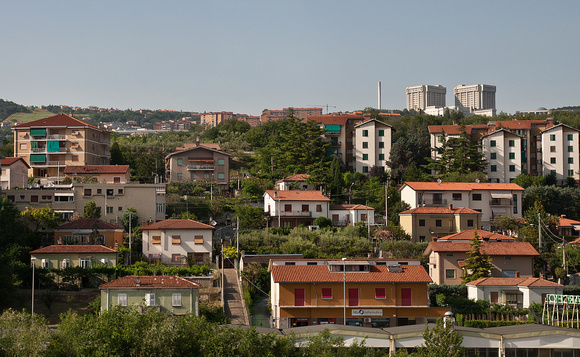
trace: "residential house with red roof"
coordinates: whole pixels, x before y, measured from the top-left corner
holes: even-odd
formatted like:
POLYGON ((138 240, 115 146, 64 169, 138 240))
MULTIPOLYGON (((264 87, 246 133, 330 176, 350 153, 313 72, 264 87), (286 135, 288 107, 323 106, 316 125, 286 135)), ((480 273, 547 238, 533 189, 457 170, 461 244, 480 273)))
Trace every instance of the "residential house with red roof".
POLYGON ((538 253, 529 242, 518 242, 511 237, 483 230, 467 230, 437 239, 429 243, 423 254, 428 257, 429 265, 429 275, 435 284, 461 285, 461 277, 464 273, 465 259, 469 257, 468 252, 472 250, 471 243, 476 231, 481 243, 480 251, 491 257, 493 268, 491 272, 491 277, 533 277, 533 266, 534 258, 539 257, 538 253))
POLYGON ((143 255, 153 261, 168 265, 185 265, 188 261, 192 261, 200 265, 210 263, 212 258, 212 242, 213 232, 215 228, 212 226, 188 219, 167 219, 162 221, 143 226, 141 229, 143 233, 142 237, 143 255))
POLYGON ((400 226, 411 236, 411 240, 415 243, 420 242, 429 242, 434 238, 440 237, 470 229, 476 229, 481 227, 481 212, 462 207, 454 208, 451 203, 448 207, 419 207, 404 211, 399 213, 400 221, 400 226))
POLYGON ((125 184, 130 183, 130 170, 129 165, 69 165, 64 170, 64 175, 71 178, 75 182, 82 182, 86 178, 94 179, 97 183, 106 183, 125 184))
POLYGON ((63 172, 67 165, 108 165, 110 161, 110 133, 86 122, 65 114, 61 114, 18 125, 13 127, 14 135, 14 156, 24 158, 32 168, 31 176, 51 181, 57 180, 64 177, 63 172))
POLYGON ((94 245, 98 244, 116 248, 123 246, 123 235, 124 229, 118 225, 110 223, 94 218, 80 218, 75 220, 64 223, 54 228, 54 244, 94 245))
POLYGON ((449 308, 430 308, 427 287, 432 281, 423 267, 419 264, 399 264, 395 261, 363 260, 304 260, 297 261, 271 262, 271 300, 273 328, 285 328, 314 325, 335 324, 371 327, 384 327, 425 323, 429 319, 443 316, 449 308))
POLYGON ((155 308, 160 311, 170 313, 174 315, 184 315, 189 313, 199 316, 199 289, 200 285, 178 276, 125 276, 99 286, 101 293, 101 312, 109 310, 116 306, 138 306, 140 313, 149 308, 155 308))
POLYGON ((202 144, 198 142, 193 146, 184 146, 184 149, 168 154, 165 159, 166 178, 169 182, 192 181, 210 181, 214 183, 214 189, 217 188, 223 191, 229 189, 229 168, 231 155, 208 144, 202 144))
POLYGON ((330 199, 324 195, 322 191, 306 190, 267 190, 264 194, 264 212, 267 217, 269 227, 296 227, 300 225, 312 225, 314 220, 318 217, 324 217, 328 218, 329 211, 330 199))
POLYGON ((517 308, 528 308, 531 304, 536 303, 543 304, 547 294, 554 294, 563 295, 563 285, 543 279, 530 277, 524 278, 511 278, 487 277, 466 283, 468 295, 468 299, 475 300, 486 300, 491 303, 508 304, 517 308))
POLYGON ((494 217, 499 216, 508 216, 518 218, 522 218, 522 194, 524 189, 517 184, 509 183, 489 183, 475 182, 471 183, 459 182, 407 182, 400 188, 401 200, 410 205, 411 209, 419 207, 448 207, 449 203, 455 206, 468 208, 482 213, 481 218, 481 227, 485 230, 494 230, 494 217))
POLYGON ((55 269, 64 269, 70 267, 76 267, 89 268, 97 265, 116 266, 117 264, 118 250, 100 245, 50 245, 30 252, 31 258, 36 268, 55 269))
POLYGON ((0 159, 1 175, 0 182, 1 180, 1 189, 6 190, 10 189, 14 187, 20 187, 25 188, 28 184, 28 172, 31 167, 28 164, 23 158, 19 157, 12 157, 0 159))
POLYGON ((335 204, 329 206, 329 217, 332 221, 332 226, 347 226, 362 222, 372 224, 374 224, 374 208, 367 205, 357 204, 335 204))
POLYGON ((310 174, 296 174, 284 178, 280 180, 276 181, 276 188, 279 190, 290 190, 294 189, 305 190, 315 190, 315 185, 307 182, 310 177, 310 174))
MULTIPOLYGON (((557 228, 560 236, 578 236, 580 231, 580 221, 570 219, 565 216, 567 215, 561 215, 558 220, 557 228)), ((570 243, 580 243, 580 238, 578 238, 570 243)))

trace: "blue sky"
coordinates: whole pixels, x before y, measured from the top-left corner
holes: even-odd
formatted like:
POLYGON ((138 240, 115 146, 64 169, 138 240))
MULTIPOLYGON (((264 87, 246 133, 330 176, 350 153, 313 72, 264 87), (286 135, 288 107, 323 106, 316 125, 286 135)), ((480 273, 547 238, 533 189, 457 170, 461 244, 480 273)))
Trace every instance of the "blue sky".
POLYGON ((20 1, 4 0, 1 7, 0 36, 0 98, 27 105, 58 104, 126 109, 170 109, 192 111, 228 111, 258 115, 265 109, 330 105, 332 110, 348 111, 377 106, 377 83, 382 81, 382 107, 401 110, 406 107, 405 86, 439 83, 447 88, 447 105, 453 105, 453 88, 460 84, 491 84, 497 86, 496 100, 498 111, 511 113, 543 106, 549 108, 580 104, 580 38, 580 1, 358 1, 291 1, 216 0, 196 1, 107 1, 20 1))

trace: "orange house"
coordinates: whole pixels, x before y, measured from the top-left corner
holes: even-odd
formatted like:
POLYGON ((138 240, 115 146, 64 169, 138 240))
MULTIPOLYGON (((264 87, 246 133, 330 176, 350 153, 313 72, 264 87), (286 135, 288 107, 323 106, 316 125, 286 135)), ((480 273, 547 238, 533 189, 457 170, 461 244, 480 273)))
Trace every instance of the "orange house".
POLYGON ((271 299, 273 328, 286 328, 302 326, 326 324, 340 324, 371 327, 385 327, 423 323, 444 315, 448 308, 430 308, 427 288, 431 280, 424 268, 420 265, 399 265, 396 261, 350 260, 320 260, 308 261, 285 262, 284 265, 271 264, 271 299))
POLYGON ((116 224, 109 223, 95 218, 80 218, 73 221, 67 222, 60 225, 54 229, 54 244, 64 244, 89 245, 98 244, 113 248, 117 248, 123 245, 123 228, 116 224))

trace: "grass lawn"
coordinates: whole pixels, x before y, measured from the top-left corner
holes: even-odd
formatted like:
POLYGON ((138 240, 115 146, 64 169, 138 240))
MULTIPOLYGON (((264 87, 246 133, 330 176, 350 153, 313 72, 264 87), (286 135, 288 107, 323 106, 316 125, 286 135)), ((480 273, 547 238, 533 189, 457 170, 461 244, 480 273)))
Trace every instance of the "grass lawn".
POLYGON ((55 114, 43 109, 35 108, 33 113, 17 113, 12 115, 5 120, 6 121, 14 123, 15 122, 19 122, 24 123, 52 116, 56 115, 55 114))

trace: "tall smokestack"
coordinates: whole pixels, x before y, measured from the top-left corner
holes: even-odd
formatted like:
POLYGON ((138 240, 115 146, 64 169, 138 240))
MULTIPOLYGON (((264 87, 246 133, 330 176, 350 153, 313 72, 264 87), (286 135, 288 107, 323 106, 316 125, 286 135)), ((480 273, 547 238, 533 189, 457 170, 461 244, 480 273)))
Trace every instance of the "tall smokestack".
POLYGON ((381 104, 381 83, 379 80, 378 85, 378 109, 380 110, 382 109, 381 104))

